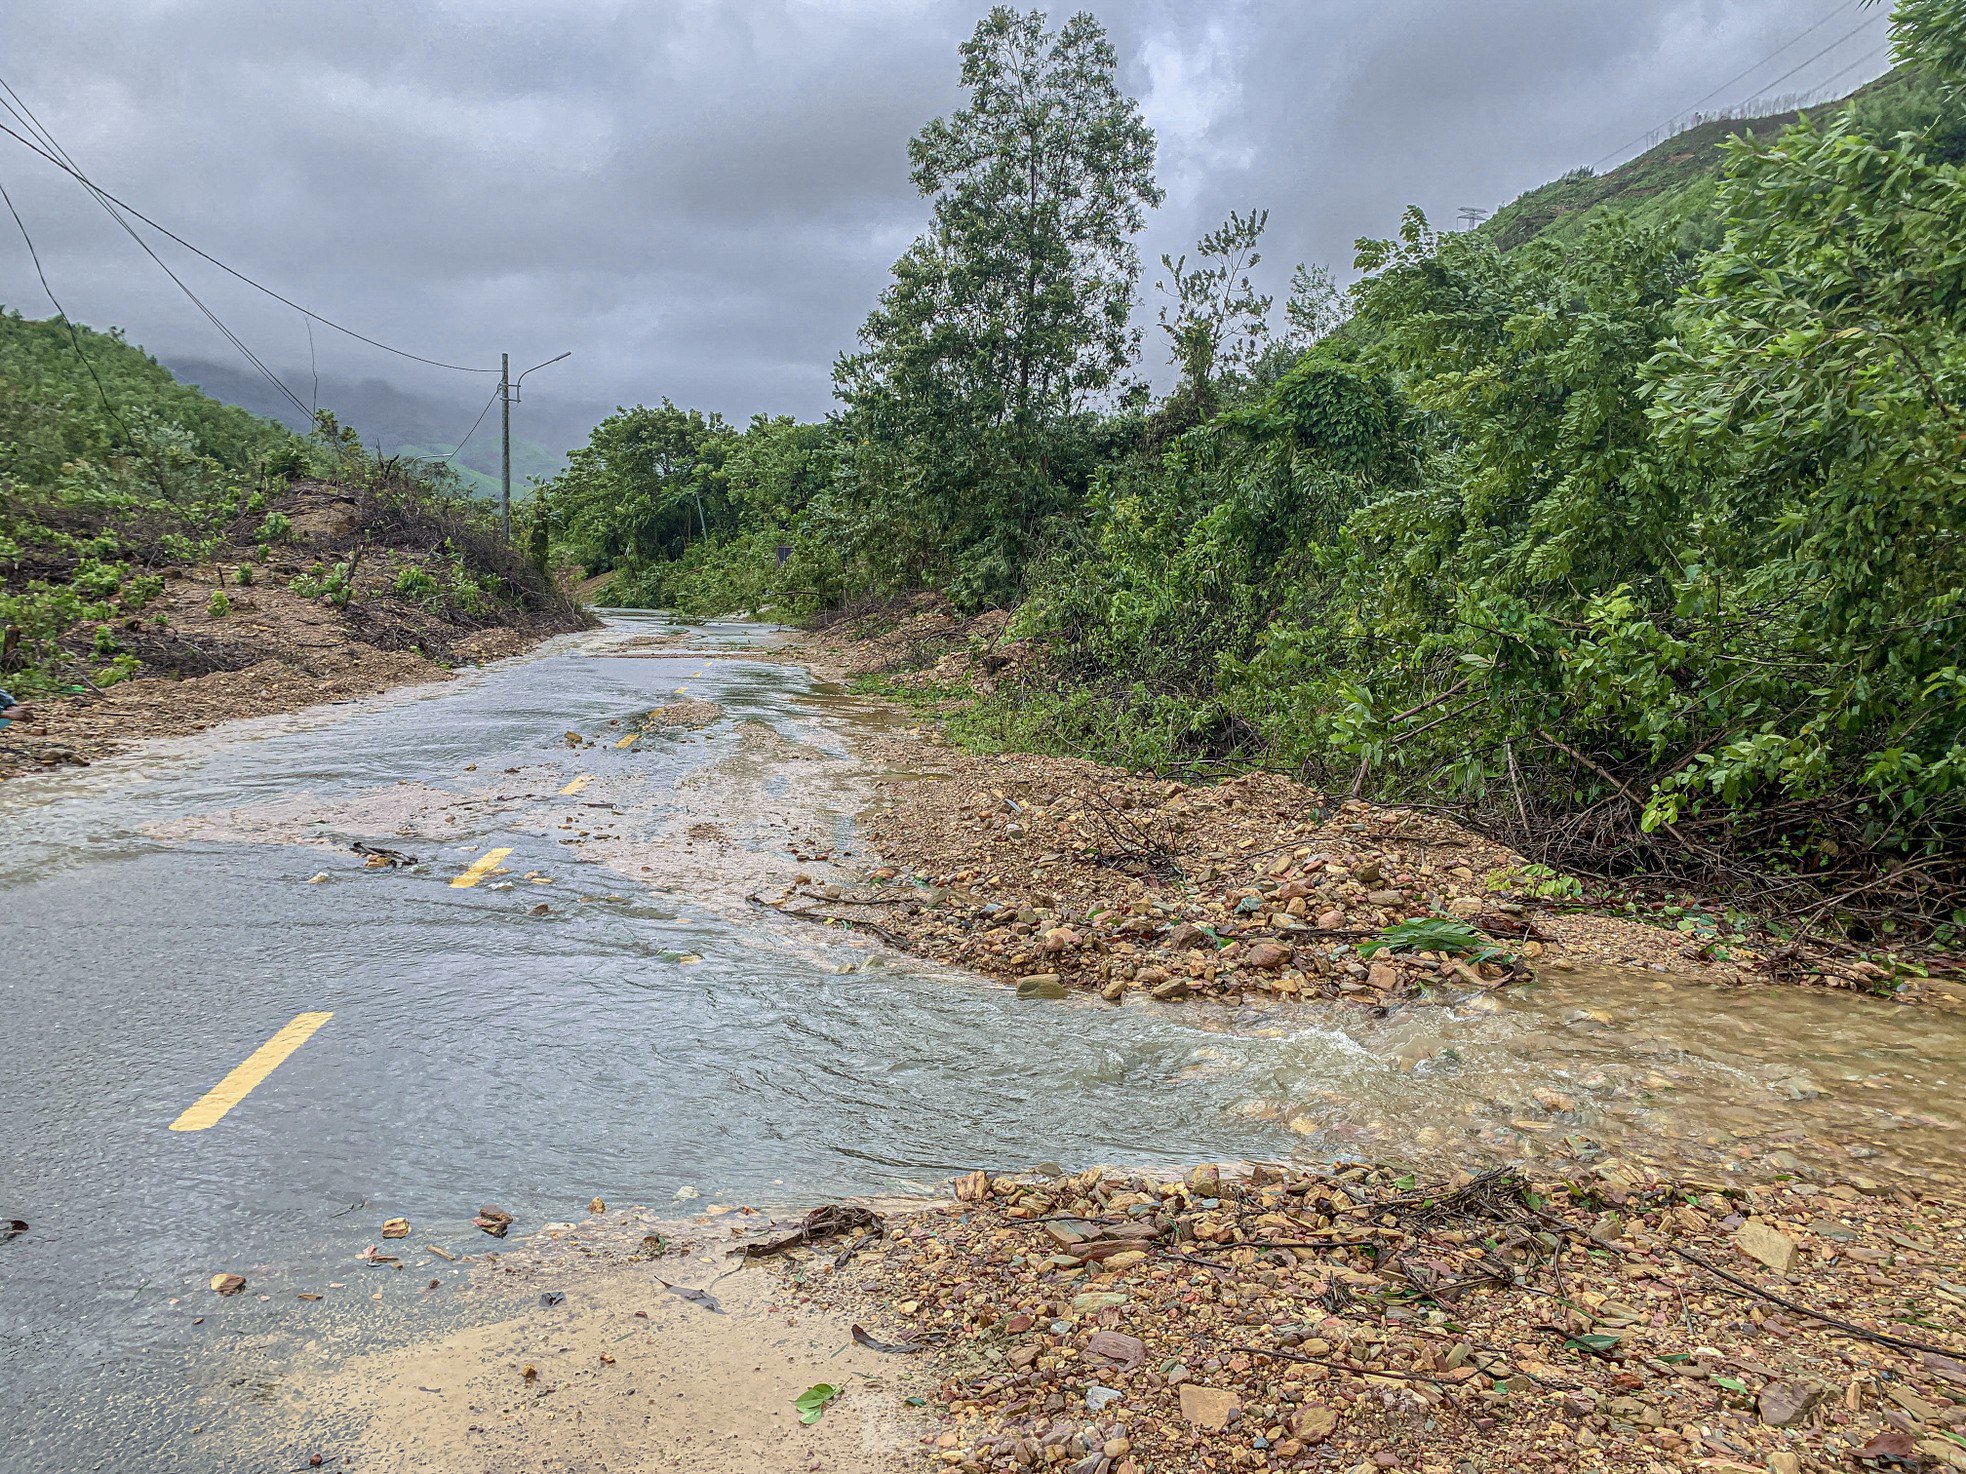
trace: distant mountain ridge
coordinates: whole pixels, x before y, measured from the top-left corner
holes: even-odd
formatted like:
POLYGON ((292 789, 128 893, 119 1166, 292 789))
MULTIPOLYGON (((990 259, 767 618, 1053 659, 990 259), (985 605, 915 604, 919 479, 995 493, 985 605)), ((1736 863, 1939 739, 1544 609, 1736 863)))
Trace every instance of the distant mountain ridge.
MULTIPOLYGON (((377 378, 321 377, 318 402, 384 454, 436 459, 450 454, 493 389, 492 381, 472 389, 475 405, 416 393, 377 378)), ((213 397, 305 434, 306 418, 248 367, 207 360, 177 358, 164 361, 175 377, 213 397)), ((578 443, 587 433, 583 410, 569 414, 529 403, 515 409, 512 478, 516 494, 534 478, 549 479, 565 466, 565 452, 550 448, 550 442, 578 443), (521 426, 536 432, 532 437, 521 433, 521 426)), ((482 497, 498 495, 500 460, 498 411, 495 403, 451 464, 469 490, 482 497)), ((294 386, 305 396, 312 396, 311 380, 294 386)))

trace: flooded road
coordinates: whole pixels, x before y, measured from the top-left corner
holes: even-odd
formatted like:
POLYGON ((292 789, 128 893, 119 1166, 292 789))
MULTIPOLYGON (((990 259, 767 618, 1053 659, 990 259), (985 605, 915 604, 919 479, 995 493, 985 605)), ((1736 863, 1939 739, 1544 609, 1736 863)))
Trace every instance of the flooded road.
POLYGON ((234 728, 0 790, 0 1001, 6 1023, 0 1083, 0 1215, 32 1226, 0 1252, 0 1469, 285 1468, 304 1461, 260 1425, 326 1349, 441 1324, 456 1268, 420 1251, 409 1273, 358 1261, 389 1217, 416 1225, 403 1248, 475 1253, 491 1245, 469 1222, 482 1203, 514 1215, 514 1237, 609 1203, 801 1205, 850 1194, 923 1192, 968 1167, 1379 1154, 1426 1163, 1535 1156, 1602 1168, 1624 1155, 1730 1170, 1872 1175, 1957 1169, 1965 1136, 1966 1025, 1957 1015, 1830 996, 1727 992, 1650 975, 1553 974, 1545 984, 1398 1015, 1035 1002, 750 905, 801 875, 856 874, 852 820, 872 791, 848 741, 866 712, 764 652, 771 630, 624 617, 454 682, 234 728), (714 702, 707 726, 643 729, 652 706, 714 702), (314 1032, 272 1063, 257 1052, 307 1015, 314 1032), (367 865, 355 841, 411 856, 411 868, 367 865), (220 1271, 245 1275, 246 1291, 220 1300, 207 1285, 220 1271))

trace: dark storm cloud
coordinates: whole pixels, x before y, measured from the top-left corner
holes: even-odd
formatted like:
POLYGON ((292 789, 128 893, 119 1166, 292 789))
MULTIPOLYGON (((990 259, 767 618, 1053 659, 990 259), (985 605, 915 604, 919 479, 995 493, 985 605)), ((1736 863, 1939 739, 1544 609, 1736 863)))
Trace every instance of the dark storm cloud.
MULTIPOLYGON (((463 0, 302 6, 265 0, 15 0, 0 18, 0 70, 100 182, 200 244, 329 315, 423 352, 482 364, 508 348, 523 365, 571 346, 577 356, 527 386, 538 416, 573 426, 618 403, 669 396, 739 416, 759 407, 815 415, 828 405, 830 359, 845 347, 924 212, 907 181, 906 138, 957 99, 955 47, 984 7, 899 0, 463 0)), ((1742 98, 1856 26, 1863 30, 1780 89, 1825 79, 1882 41, 1883 13, 1836 0, 1318 0, 1127 1, 1095 7, 1115 35, 1125 80, 1159 133, 1167 202, 1141 244, 1149 264, 1237 207, 1268 206, 1277 287, 1297 259, 1347 265, 1354 236, 1389 231, 1409 201, 1447 222, 1459 205, 1490 205, 1618 147, 1824 18, 1832 20, 1716 101, 1742 98)), ((225 345, 78 189, 1 138, 0 166, 74 315, 123 328, 169 361, 219 358, 225 345)), ((300 320, 195 264, 185 274, 291 383, 310 379, 300 320)), ((316 330, 319 368, 332 378, 385 374, 415 393, 456 401, 466 424, 488 387, 403 364, 316 330)), ((47 310, 18 243, 0 246, 0 300, 35 315, 47 310)), ((1883 68, 1881 57, 1843 77, 1846 87, 1883 68)))

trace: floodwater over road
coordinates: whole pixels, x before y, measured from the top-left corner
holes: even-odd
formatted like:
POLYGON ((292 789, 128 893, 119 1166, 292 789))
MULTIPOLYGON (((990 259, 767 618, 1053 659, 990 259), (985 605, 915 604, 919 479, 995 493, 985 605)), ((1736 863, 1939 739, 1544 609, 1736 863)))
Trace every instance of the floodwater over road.
POLYGON ((286 1468, 305 1461, 260 1425, 326 1351, 441 1323, 457 1270, 422 1245, 468 1254, 492 1245, 469 1222, 482 1203, 514 1215, 514 1237, 608 1202, 798 1206, 851 1194, 920 1192, 969 1167, 1377 1154, 1427 1163, 1551 1156, 1598 1168, 1626 1156, 1843 1177, 1957 1169, 1966 1133, 1966 1027, 1958 1014, 1828 996, 1726 992, 1650 974, 1553 974, 1547 983, 1396 1015, 1037 1002, 749 904, 800 875, 855 874, 853 819, 872 791, 850 736, 876 715, 768 654, 769 629, 625 617, 451 683, 250 724, 0 790, 0 1216, 32 1225, 0 1251, 0 1470, 286 1468), (402 1272, 356 1259, 396 1215, 414 1222, 402 1272), (705 727, 643 730, 650 708, 687 698, 716 704, 705 727), (413 857, 409 868, 366 864, 356 840, 413 857), (220 1271, 245 1275, 244 1292, 219 1299, 207 1284, 220 1271))

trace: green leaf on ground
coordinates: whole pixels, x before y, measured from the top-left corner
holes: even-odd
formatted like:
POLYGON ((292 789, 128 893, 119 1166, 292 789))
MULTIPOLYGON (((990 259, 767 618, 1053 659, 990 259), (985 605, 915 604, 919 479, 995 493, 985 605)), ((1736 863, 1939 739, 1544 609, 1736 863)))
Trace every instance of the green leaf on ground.
POLYGON ((1605 1354, 1617 1348, 1619 1344, 1619 1338, 1614 1335, 1598 1333, 1577 1335, 1567 1338, 1565 1344, 1566 1348, 1588 1351, 1597 1354, 1605 1354))
POLYGON ((1363 956, 1370 956, 1382 950, 1401 952, 1434 951, 1481 960, 1498 955, 1498 950, 1486 935, 1464 922, 1428 916, 1401 922, 1387 928, 1376 937, 1359 945, 1358 952, 1363 956))
POLYGON ((800 1422, 809 1425, 817 1422, 829 1404, 841 1396, 843 1389, 837 1385, 821 1383, 810 1387, 795 1400, 795 1406, 798 1410, 800 1422))

